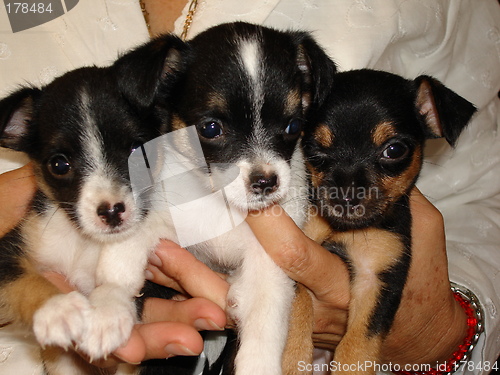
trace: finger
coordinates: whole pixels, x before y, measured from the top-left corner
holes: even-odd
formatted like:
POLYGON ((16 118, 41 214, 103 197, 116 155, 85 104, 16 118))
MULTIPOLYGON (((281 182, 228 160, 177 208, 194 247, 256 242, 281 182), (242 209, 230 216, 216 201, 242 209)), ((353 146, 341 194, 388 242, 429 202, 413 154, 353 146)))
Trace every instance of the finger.
POLYGON ((126 345, 116 350, 114 354, 119 360, 129 363, 136 364, 149 359, 154 359, 165 358, 178 355, 189 356, 199 355, 203 349, 203 339, 195 328, 187 324, 172 322, 158 322, 148 324, 136 325, 133 330, 131 336, 126 345))
POLYGON ((215 303, 203 298, 193 298, 183 301, 176 301, 152 298, 146 300, 144 308, 143 320, 145 323, 160 322, 168 319, 169 321, 187 324, 192 326, 199 330, 222 330, 226 323, 226 313, 215 303))
POLYGON ((228 283, 219 275, 193 256, 193 255, 173 242, 164 240, 157 248, 155 253, 158 257, 160 264, 157 259, 155 265, 165 276, 161 276, 157 272, 154 281, 160 283, 164 282, 168 283, 168 279, 173 280, 188 294, 193 297, 202 297, 214 302, 223 309, 225 309, 226 303, 226 298, 229 287, 228 283), (165 275, 169 276, 166 279, 165 275))
MULTIPOLYGON (((421 193, 419 189, 415 187, 410 194, 410 207, 412 215, 412 231, 418 234, 428 232, 429 234, 437 236, 444 239, 444 220, 440 211, 421 193)), ((412 236, 416 238, 421 236, 412 236)), ((430 238, 428 234, 427 238, 430 238)))
POLYGON ((256 214, 250 214, 246 220, 265 249, 274 261, 293 279, 305 285, 320 299, 333 295, 346 306, 348 302, 349 278, 347 268, 340 258, 332 254, 306 236, 280 206, 273 206, 265 210, 260 211, 256 214))
POLYGON ((412 217, 412 245, 413 253, 412 261, 414 268, 421 262, 425 264, 447 264, 445 234, 443 217, 439 210, 415 187, 410 194, 410 206, 412 217))
MULTIPOLYGON (((151 281, 156 284, 161 285, 173 289, 177 291, 183 295, 187 295, 188 294, 184 289, 177 281, 172 278, 168 276, 159 268, 151 263, 151 260, 150 260, 146 270, 145 276, 147 280, 151 281)), ((161 261, 157 262, 155 259, 155 264, 161 264, 161 261)), ((158 257, 154 254, 158 259, 158 257)), ((162 267, 161 265, 158 267, 162 267)))

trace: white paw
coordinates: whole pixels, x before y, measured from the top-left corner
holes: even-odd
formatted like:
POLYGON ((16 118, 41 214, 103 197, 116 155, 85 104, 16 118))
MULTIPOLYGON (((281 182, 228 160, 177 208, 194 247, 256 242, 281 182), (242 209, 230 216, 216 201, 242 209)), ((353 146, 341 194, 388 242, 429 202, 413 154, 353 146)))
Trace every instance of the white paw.
POLYGON ((33 327, 35 335, 38 341, 43 347, 53 345, 68 349, 72 345, 74 341, 79 341, 83 336, 91 309, 90 303, 86 297, 78 292, 75 291, 68 294, 59 295, 51 298, 34 314, 33 321, 33 327))
POLYGON ((106 305, 104 306, 95 306, 89 317, 86 329, 81 341, 78 344, 78 348, 87 354, 91 360, 105 358, 112 352, 127 342, 130 336, 132 328, 136 321, 134 306, 118 305, 106 305))

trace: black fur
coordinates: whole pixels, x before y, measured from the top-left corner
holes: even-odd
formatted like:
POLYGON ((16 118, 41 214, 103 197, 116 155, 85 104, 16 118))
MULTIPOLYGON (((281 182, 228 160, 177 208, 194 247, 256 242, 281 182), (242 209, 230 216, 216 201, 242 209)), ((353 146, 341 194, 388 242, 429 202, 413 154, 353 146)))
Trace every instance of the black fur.
POLYGON ((300 132, 293 136, 288 136, 283 132, 291 121, 304 122, 308 110, 320 104, 324 99, 329 89, 335 68, 334 64, 308 34, 299 32, 283 32, 246 23, 238 22, 214 27, 198 35, 189 43, 193 50, 186 76, 179 83, 173 103, 174 107, 173 111, 185 124, 195 125, 199 131, 208 125, 214 123, 223 128, 224 134, 216 139, 200 138, 207 162, 212 163, 222 162, 229 163, 251 151, 255 146, 250 137, 256 125, 256 121, 253 110, 252 83, 244 71, 242 62, 238 57, 238 43, 244 40, 259 39, 265 74, 262 78, 263 92, 263 104, 260 114, 272 150, 278 152, 286 161, 290 159, 300 132), (286 94, 296 90, 299 95, 311 95, 310 103, 290 109, 286 105, 286 94), (220 96, 226 104, 222 109, 210 101, 220 96), (308 69, 308 72, 301 71, 301 65, 308 69))
POLYGON ((71 71, 41 89, 33 88, 22 88, 0 102, 1 129, 0 145, 26 153, 35 164, 38 176, 44 183, 45 194, 67 211, 69 217, 78 225, 75 205, 82 179, 88 173, 87 158, 80 139, 89 119, 96 124, 103 139, 105 159, 125 182, 129 179, 127 159, 133 148, 167 132, 166 119, 159 115, 167 103, 152 100, 158 97, 160 84, 164 93, 169 92, 183 67, 180 56, 188 47, 174 36, 164 36, 121 57, 113 66, 104 68, 86 67, 71 71), (56 155, 64 155, 71 166, 71 171, 63 176, 51 173, 51 162, 56 155), (167 54, 175 50, 175 60, 166 60, 167 54), (88 98, 88 103, 82 103, 82 94, 88 98), (12 126, 14 115, 17 119, 17 125, 12 126))

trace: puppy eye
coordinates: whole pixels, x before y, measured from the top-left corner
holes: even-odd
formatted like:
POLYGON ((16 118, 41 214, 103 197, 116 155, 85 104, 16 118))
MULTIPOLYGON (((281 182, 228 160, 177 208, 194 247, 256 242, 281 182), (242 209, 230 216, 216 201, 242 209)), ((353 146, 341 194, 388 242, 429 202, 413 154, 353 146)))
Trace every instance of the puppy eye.
POLYGON ((386 147, 382 153, 382 156, 384 159, 391 160, 401 159, 402 158, 408 154, 408 147, 404 144, 400 142, 396 142, 391 144, 390 144, 386 147))
POLYGON ((285 133, 290 136, 295 136, 299 135, 302 130, 303 126, 303 121, 300 119, 296 118, 291 120, 285 129, 285 133))
POLYGON ((205 123, 199 128, 199 134, 203 137, 209 139, 214 139, 219 137, 223 135, 223 128, 221 124, 219 122, 215 121, 209 121, 205 123))
POLYGON ((57 176, 62 176, 66 175, 70 172, 71 168, 71 165, 66 156, 62 154, 56 154, 50 159, 48 164, 50 172, 54 175, 57 176))

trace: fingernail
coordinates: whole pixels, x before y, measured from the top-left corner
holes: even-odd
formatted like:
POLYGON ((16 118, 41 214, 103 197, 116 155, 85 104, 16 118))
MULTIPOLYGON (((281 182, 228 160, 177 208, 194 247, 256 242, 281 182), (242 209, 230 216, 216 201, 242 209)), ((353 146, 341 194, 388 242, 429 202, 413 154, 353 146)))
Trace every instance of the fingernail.
POLYGON ((176 343, 171 343, 166 346, 164 350, 169 354, 169 356, 177 355, 188 356, 197 356, 197 354, 191 351, 191 350, 184 346, 176 343))
POLYGON ((201 318, 194 321, 194 326, 199 330, 207 330, 218 331, 222 331, 225 329, 223 328, 218 326, 216 323, 209 319, 205 319, 201 318))
POLYGON ((125 363, 127 363, 133 365, 138 365, 142 362, 134 362, 128 361, 123 358, 120 356, 116 354, 113 354, 117 359, 125 363))
POLYGON ((154 279, 154 275, 151 271, 147 270, 145 270, 145 278, 148 280, 152 280, 154 279))
POLYGON ((160 267, 162 266, 162 262, 161 260, 155 252, 151 253, 148 259, 150 263, 158 267, 160 267))

